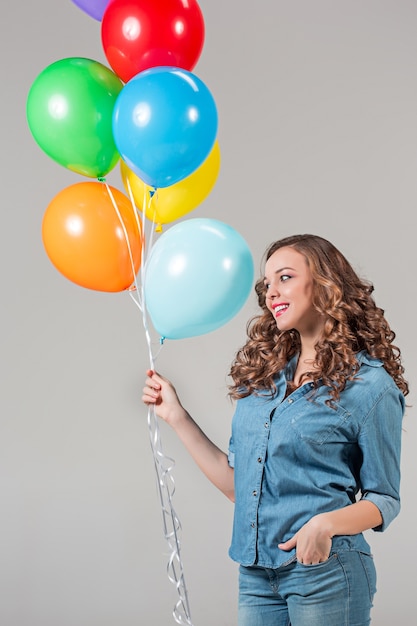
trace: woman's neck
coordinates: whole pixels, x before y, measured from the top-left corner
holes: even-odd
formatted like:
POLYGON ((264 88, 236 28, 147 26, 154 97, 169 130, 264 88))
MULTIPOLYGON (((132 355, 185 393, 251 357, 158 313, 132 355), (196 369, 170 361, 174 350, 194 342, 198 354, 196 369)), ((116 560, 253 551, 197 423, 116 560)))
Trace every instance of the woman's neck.
POLYGON ((307 349, 306 345, 302 345, 301 349, 295 370, 293 378, 293 384, 297 387, 306 382, 311 381, 311 377, 308 376, 309 373, 315 370, 314 364, 316 357, 316 352, 314 346, 311 346, 307 349))

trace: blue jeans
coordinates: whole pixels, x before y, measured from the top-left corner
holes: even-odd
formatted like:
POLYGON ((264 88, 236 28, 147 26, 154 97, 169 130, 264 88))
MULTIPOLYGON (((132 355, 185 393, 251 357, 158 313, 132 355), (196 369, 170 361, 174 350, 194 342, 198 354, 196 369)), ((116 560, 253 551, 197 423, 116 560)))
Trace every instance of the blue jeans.
POLYGON ((303 565, 296 561, 276 569, 271 569, 254 566, 248 567, 240 566, 239 581, 239 603, 238 626, 369 626, 372 603, 376 588, 376 574, 372 556, 355 550, 347 550, 332 554, 326 562, 315 565, 303 565))

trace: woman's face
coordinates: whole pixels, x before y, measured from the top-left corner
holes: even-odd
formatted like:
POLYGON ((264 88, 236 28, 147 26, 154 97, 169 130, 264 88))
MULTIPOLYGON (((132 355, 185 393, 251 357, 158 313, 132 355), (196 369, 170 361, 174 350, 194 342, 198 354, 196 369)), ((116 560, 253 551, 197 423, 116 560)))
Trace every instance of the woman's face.
POLYGON ((276 321, 277 326, 281 331, 295 329, 303 336, 317 337, 320 333, 323 325, 323 316, 314 309, 313 302, 313 290, 314 286, 312 274, 304 256, 291 247, 283 247, 273 253, 266 263, 265 270, 266 304, 276 321))

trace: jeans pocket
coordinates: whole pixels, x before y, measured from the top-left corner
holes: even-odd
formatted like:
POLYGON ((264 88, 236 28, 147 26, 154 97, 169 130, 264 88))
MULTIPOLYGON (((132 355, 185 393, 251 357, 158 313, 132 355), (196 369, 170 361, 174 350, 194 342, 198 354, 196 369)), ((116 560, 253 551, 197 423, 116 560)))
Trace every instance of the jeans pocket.
POLYGON ((298 565, 303 568, 310 569, 322 569, 330 565, 336 561, 337 555, 336 553, 331 553, 328 558, 324 561, 314 564, 306 564, 299 561, 296 561, 297 565, 298 565))

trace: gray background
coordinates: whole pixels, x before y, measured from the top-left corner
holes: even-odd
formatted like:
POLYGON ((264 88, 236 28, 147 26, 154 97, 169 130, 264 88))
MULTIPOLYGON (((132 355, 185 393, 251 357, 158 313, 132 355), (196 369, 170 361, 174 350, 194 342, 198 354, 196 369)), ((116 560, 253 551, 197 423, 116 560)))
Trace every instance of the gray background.
MULTIPOLYGON (((48 261, 41 242, 41 220, 48 203, 61 189, 85 179, 56 164, 40 150, 28 131, 25 114, 27 92, 38 74, 49 64, 64 57, 85 56, 105 63, 98 23, 67 0, 5 3, 1 20, 2 93, 1 98, 1 198, 2 369, 0 459, 0 624, 7 626, 127 626, 174 623, 171 613, 177 595, 166 574, 167 549, 163 535, 145 412, 140 397, 148 356, 140 314, 126 294, 104 294, 80 288, 63 278, 48 261)), ((200 0, 206 24, 205 46, 194 72, 207 83, 218 105, 222 170, 212 194, 190 217, 210 217, 228 222, 245 237, 253 253, 257 272, 262 254, 272 240, 296 232, 314 232, 332 240, 376 287, 375 294, 397 334, 410 382, 416 380, 415 356, 417 149, 417 9, 416 0, 287 0, 200 0)), ((162 425, 164 451, 176 460, 174 504, 182 524, 183 563, 195 626, 235 625, 237 567, 227 557, 233 506, 200 475, 169 429, 162 425)), ((256 311, 253 295, 239 314, 223 328, 202 337, 167 342, 157 360, 158 369, 174 379, 185 404, 217 444, 226 449, 233 407, 226 397, 227 372, 234 353, 244 340, 246 320, 256 311)), ((402 513, 384 535, 369 534, 380 574, 373 622, 378 626, 414 624, 416 547, 415 532, 415 409, 409 408, 404 423, 402 513)), ((122 189, 117 168, 107 180, 122 189)))

